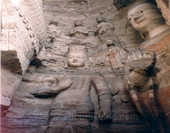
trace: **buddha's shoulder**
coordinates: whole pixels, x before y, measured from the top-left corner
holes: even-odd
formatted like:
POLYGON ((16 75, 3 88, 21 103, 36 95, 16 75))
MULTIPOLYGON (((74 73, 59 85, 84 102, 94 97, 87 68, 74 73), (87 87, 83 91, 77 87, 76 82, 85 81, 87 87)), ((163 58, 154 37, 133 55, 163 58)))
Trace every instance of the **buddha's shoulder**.
POLYGON ((162 43, 170 42, 170 28, 168 28, 168 29, 161 33, 152 38, 149 39, 143 42, 140 46, 141 49, 145 49, 149 48, 149 47, 157 44, 162 43))

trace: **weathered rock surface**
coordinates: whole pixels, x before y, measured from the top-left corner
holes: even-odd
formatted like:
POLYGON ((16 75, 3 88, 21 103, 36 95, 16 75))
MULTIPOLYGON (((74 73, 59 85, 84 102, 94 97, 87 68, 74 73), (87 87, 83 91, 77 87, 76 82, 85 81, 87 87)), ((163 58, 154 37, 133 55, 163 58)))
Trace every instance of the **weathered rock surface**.
POLYGON ((7 107, 10 103, 10 99, 11 99, 19 84, 29 65, 31 60, 37 55, 44 44, 46 40, 46 30, 43 13, 42 10, 42 1, 37 1, 36 3, 33 1, 17 1, 5 0, 7 1, 2 1, 2 11, 1 40, 1 66, 2 73, 4 74, 1 79, 2 79, 2 83, 1 88, 2 92, 1 94, 8 99, 8 104, 2 100, 1 104, 3 105, 7 105, 7 107), (10 79, 12 81, 9 83, 10 79))
MULTIPOLYGON (((65 59, 69 51, 69 47, 73 45, 80 45, 86 47, 89 61, 88 65, 91 72, 90 74, 94 76, 96 71, 103 75, 112 94, 112 120, 108 123, 98 121, 99 117, 95 116, 93 122, 91 123, 92 127, 95 127, 93 132, 99 132, 120 133, 124 132, 139 133, 150 133, 150 131, 142 117, 139 113, 124 86, 125 65, 127 57, 127 53, 131 52, 136 47, 143 42, 143 40, 138 32, 131 26, 127 17, 127 12, 133 0, 124 1, 100 0, 85 0, 81 1, 75 0, 44 0, 43 3, 44 16, 47 29, 48 36, 46 45, 42 49, 37 57, 28 68, 21 82, 17 79, 19 86, 15 89, 16 91, 11 93, 10 96, 14 93, 11 104, 3 120, 2 130, 3 132, 18 133, 28 132, 29 133, 43 133, 47 132, 49 124, 52 128, 54 126, 62 127, 62 123, 55 123, 55 119, 51 125, 50 117, 51 118, 50 114, 55 97, 54 96, 50 97, 46 96, 38 97, 34 95, 40 88, 49 89, 49 87, 52 83, 52 77, 62 78, 68 73, 73 73, 73 70, 69 70, 66 65, 67 63, 65 59), (106 19, 103 23, 110 23, 104 25, 103 31, 100 32, 100 36, 95 33, 98 23, 95 19, 100 16, 106 19), (79 20, 83 22, 82 26, 75 28, 74 22, 79 20), (43 82, 44 77, 47 78, 48 82, 43 82), (112 40, 112 43, 108 44, 107 40, 112 40), (73 34, 69 35, 73 28, 74 30, 73 34), (107 30, 111 28, 111 32, 107 30)), ((38 21, 37 17, 35 24, 33 21, 35 16, 30 16, 29 21, 33 24, 33 33, 39 36, 40 44, 44 42, 44 29, 40 33, 38 29, 45 28, 38 21), (37 25, 37 30, 34 26, 37 25)), ((91 102, 89 103, 93 105, 95 115, 99 112, 99 100, 98 93, 93 86, 90 91, 91 102)), ((70 123, 74 125, 74 123, 69 121, 67 126, 60 131, 66 132, 71 129, 70 123)), ((87 123, 77 122, 75 127, 88 127, 87 123)), ((80 71, 76 70, 77 75, 74 79, 83 79, 80 71)), ((80 103, 76 102, 67 108, 73 108, 80 103)), ((67 110, 63 109, 55 113, 60 115, 67 110)), ((59 99, 68 100, 60 95, 59 99)), ((79 98, 82 96, 75 94, 75 98, 79 98)), ((61 119, 67 120, 63 115, 61 119)), ((99 24, 99 32, 102 26, 99 24)), ((62 108, 63 105, 55 105, 62 108)), ((70 110, 71 113, 76 111, 74 110, 70 110)), ((77 84, 82 83, 77 80, 77 84)), ((130 65, 135 64, 132 61, 130 65)), ((72 95, 73 91, 68 94, 72 95)), ((24 8, 25 11, 29 9, 24 8)), ((139 61, 138 65, 141 67, 139 61)), ((11 75, 9 79, 13 78, 11 75)), ((8 87, 14 88, 15 86, 8 87)), ((8 62, 7 65, 11 65, 8 62)), ((54 130, 50 132, 56 132, 54 130)))

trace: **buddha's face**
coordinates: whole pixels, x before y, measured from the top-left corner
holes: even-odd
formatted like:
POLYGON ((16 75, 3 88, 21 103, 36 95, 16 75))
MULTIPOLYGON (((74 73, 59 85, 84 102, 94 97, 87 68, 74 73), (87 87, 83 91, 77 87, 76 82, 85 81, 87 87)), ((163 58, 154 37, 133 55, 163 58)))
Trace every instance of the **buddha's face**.
POLYGON ((69 67, 84 67, 85 65, 86 57, 84 53, 69 53, 67 58, 67 62, 69 67))
POLYGON ((148 31, 150 25, 153 24, 159 20, 160 16, 159 9, 158 11, 152 6, 155 6, 150 4, 146 5, 148 4, 142 4, 144 5, 140 5, 132 9, 128 12, 128 18, 133 27, 137 30, 145 32, 148 31))

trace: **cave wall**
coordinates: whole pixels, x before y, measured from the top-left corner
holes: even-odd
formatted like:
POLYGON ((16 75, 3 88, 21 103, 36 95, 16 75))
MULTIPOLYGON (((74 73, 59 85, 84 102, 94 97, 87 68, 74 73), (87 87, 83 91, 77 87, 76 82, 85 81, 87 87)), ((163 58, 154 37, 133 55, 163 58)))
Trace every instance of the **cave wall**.
MULTIPOLYGON (((6 117, 10 119, 4 119, 4 127, 12 127, 13 132, 46 132, 49 121, 49 113, 53 98, 37 98, 31 95, 31 93, 37 91, 39 84, 36 79, 40 80, 44 77, 62 75, 61 71, 67 71, 65 68, 65 58, 67 54, 69 45, 82 45, 87 47, 90 70, 102 73, 106 80, 113 95, 112 104, 113 121, 109 124, 100 124, 97 119, 92 123, 98 127, 98 132, 121 132, 129 132, 133 133, 142 132, 149 133, 150 129, 146 125, 140 114, 137 111, 127 92, 124 87, 124 69, 115 64, 114 68, 110 63, 109 58, 110 52, 118 47, 126 50, 127 52, 138 46, 143 40, 138 33, 130 24, 127 19, 127 11, 132 2, 131 1, 123 6, 116 7, 114 2, 111 0, 84 0, 80 1, 76 0, 67 0, 63 1, 59 0, 43 0, 43 8, 48 37, 46 40, 46 44, 42 49, 38 55, 37 58, 42 61, 40 67, 35 63, 30 64, 12 100, 12 103, 8 111, 6 117), (109 46, 106 43, 107 37, 100 38, 98 35, 95 35, 95 29, 97 25, 96 17, 101 16, 105 18, 105 22, 110 23, 114 28, 112 36, 109 39, 113 40, 113 45, 109 46), (78 38, 74 36, 70 36, 70 31, 73 29, 75 20, 79 20, 83 21, 83 25, 88 31, 88 35, 82 38, 78 38)), ((27 19, 33 25, 38 25, 37 28, 33 26, 33 33, 39 37, 40 43, 44 44, 45 34, 44 36, 45 30, 39 32, 39 29, 44 29, 43 22, 36 17, 27 19)), ((96 111, 98 110, 98 105, 96 92, 92 88, 91 93, 92 100, 96 111)), ((29 10, 34 11, 34 9, 24 8, 27 6, 21 3, 21 9, 27 11, 29 10)), ((7 128, 3 128, 4 132, 8 130, 7 128)), ((123 63, 121 67, 125 67, 123 63)), ((39 47, 37 50, 39 53, 39 47)))
POLYGON ((17 1, 5 0, 7 1, 2 1, 1 9, 1 18, 2 16, 1 23, 1 68, 2 74, 4 74, 1 78, 2 82, 1 87, 1 96, 7 100, 2 100, 1 105, 9 106, 10 104, 10 100, 12 96, 17 89, 17 88, 31 61, 34 59, 39 52, 43 45, 44 45, 46 36, 46 28, 43 16, 42 5, 42 1, 37 1, 37 3, 33 3, 33 1, 17 1), (7 103, 4 101, 8 101, 7 103), (11 83, 8 82, 11 81, 11 83))
MULTIPOLYGON (((127 50, 130 50, 137 46, 142 40, 138 32, 132 28, 127 19, 126 14, 128 7, 123 8, 119 10, 113 5, 113 1, 109 0, 104 1, 100 0, 86 1, 51 1, 45 0, 43 3, 44 16, 47 29, 48 36, 46 45, 41 51, 38 57, 42 62, 41 66, 30 65, 17 91, 13 97, 12 103, 7 113, 6 117, 11 119, 4 122, 4 124, 13 122, 11 126, 14 132, 19 132, 28 131, 32 132, 40 130, 41 132, 45 131, 49 122, 48 116, 53 99, 34 98, 30 93, 36 91, 38 84, 35 79, 40 79, 45 76, 56 75, 61 71, 65 71, 65 59, 69 46, 77 44, 86 46, 88 53, 90 70, 102 73, 104 75, 113 95, 113 104, 112 108, 113 120, 112 124, 99 124, 97 118, 92 124, 98 127, 98 132, 148 132, 148 129, 140 115, 137 111, 128 94, 125 90, 123 85, 124 71, 122 68, 112 67, 109 61, 109 53, 116 47, 120 47, 127 50), (106 44, 107 37, 99 38, 94 32, 97 25, 96 17, 103 16, 108 24, 109 22, 114 27, 113 34, 110 39, 112 39, 114 45, 109 47, 106 44), (70 35, 70 30, 74 27, 75 20, 79 20, 83 21, 83 26, 88 30, 89 34, 83 38, 78 38, 70 35), (27 124, 27 127, 18 129, 17 127, 23 127, 27 124), (30 122, 32 121, 37 121, 34 123, 30 122), (38 128, 32 128, 36 126, 38 128)), ((97 96, 95 90, 92 88, 91 93, 92 100, 97 113, 98 107, 97 96)))

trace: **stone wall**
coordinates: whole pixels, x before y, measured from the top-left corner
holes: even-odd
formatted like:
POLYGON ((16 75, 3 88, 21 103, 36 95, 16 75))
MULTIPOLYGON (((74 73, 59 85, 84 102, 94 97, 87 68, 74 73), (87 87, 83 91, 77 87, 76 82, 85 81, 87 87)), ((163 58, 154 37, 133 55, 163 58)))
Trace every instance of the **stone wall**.
POLYGON ((8 73, 3 76, 2 77, 2 86, 1 84, 2 89, 1 94, 8 99, 6 104, 2 99, 2 104, 9 106, 10 102, 9 103, 9 99, 11 99, 13 94, 16 90, 19 84, 29 65, 31 60, 37 55, 45 43, 46 33, 46 29, 42 8, 42 1, 36 2, 38 3, 33 3, 33 1, 25 2, 27 1, 20 1, 20 3, 14 3, 19 1, 4 0, 6 1, 2 1, 2 18, 1 43, 1 56, 2 60, 1 62, 2 68, 1 66, 2 73, 8 73), (11 84, 7 83, 12 79, 13 79, 12 83, 11 84))

